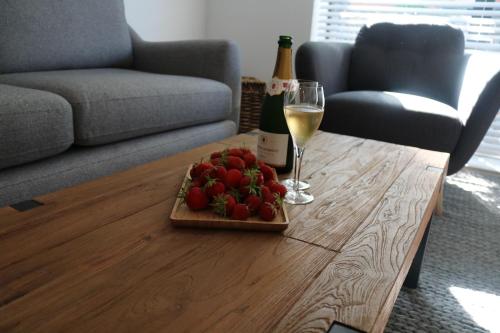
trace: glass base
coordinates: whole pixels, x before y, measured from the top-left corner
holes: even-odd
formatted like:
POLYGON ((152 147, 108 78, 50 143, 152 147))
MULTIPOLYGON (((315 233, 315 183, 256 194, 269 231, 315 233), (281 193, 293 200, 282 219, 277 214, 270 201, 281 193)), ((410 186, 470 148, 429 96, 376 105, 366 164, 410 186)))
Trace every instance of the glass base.
POLYGON ((293 191, 288 191, 284 199, 285 202, 289 204, 296 205, 301 205, 310 203, 314 200, 314 196, 309 193, 302 191, 295 192, 293 191))
MULTIPOLYGON (((286 187, 288 191, 292 191, 294 182, 293 178, 289 178, 282 181, 281 184, 282 184, 286 187)), ((305 190, 310 188, 310 184, 308 182, 304 181, 299 181, 299 190, 305 190)))

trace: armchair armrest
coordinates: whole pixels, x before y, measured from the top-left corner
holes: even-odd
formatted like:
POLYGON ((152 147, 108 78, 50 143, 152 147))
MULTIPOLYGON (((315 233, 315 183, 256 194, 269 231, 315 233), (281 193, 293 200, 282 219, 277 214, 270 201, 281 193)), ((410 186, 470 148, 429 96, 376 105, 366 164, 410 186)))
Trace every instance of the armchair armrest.
POLYGON ((240 110, 241 88, 240 60, 238 47, 233 42, 222 40, 203 40, 160 42, 147 42, 143 40, 133 31, 131 31, 134 51, 134 68, 138 70, 163 74, 179 75, 206 78, 218 81, 223 83, 230 87, 232 91, 232 111, 230 119, 234 121, 238 127, 240 110))
POLYGON ((348 76, 350 60, 353 45, 346 43, 306 42, 300 46, 297 51, 295 68, 298 79, 305 79, 317 81, 323 85, 325 96, 347 90, 348 76))
POLYGON ((491 79, 487 84, 481 93, 471 112, 469 117, 466 122, 456 146, 450 157, 450 162, 448 174, 452 174, 460 170, 469 160, 475 152, 488 130, 500 109, 500 70, 491 79))

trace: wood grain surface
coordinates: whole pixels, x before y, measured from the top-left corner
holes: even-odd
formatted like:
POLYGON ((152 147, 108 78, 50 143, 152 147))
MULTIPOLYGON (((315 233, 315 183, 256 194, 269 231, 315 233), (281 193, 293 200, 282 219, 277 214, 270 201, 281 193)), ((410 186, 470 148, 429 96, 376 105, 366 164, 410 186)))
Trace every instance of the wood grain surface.
POLYGON ((285 234, 290 237, 319 245, 334 250, 339 251, 352 234, 380 200, 389 187, 404 169, 415 154, 417 149, 386 144, 366 139, 362 144, 353 147, 337 158, 324 165, 320 172, 308 178, 312 186, 311 192, 316 196, 316 200, 307 206, 290 208, 289 212, 293 220, 285 234))
POLYGON ((196 331, 234 331, 236 327, 243 332, 264 331, 298 299, 311 279, 323 269, 335 253, 275 234, 198 231, 176 229, 165 222, 173 200, 161 203, 80 237, 2 271, 2 290, 9 289, 18 290, 14 297, 2 298, 0 309, 0 331, 35 332, 40 331, 89 332, 106 331, 177 332, 190 329, 196 331), (20 271, 31 277, 22 281, 18 279, 20 271))
POLYGON ((169 217, 188 165, 213 151, 243 144, 253 149, 256 144, 256 136, 240 135, 74 187, 35 198, 45 205, 26 212, 18 212, 11 208, 0 208, 0 332, 179 332, 183 331, 238 332, 325 331, 336 321, 367 331, 382 332, 431 213, 435 206, 448 155, 368 140, 319 132, 312 139, 304 158, 303 175, 311 184, 316 200, 311 206, 289 207, 290 227, 283 233, 266 233, 172 228, 169 217))
POLYGON ((441 156, 420 149, 409 165, 396 180, 368 216, 362 223, 335 258, 312 284, 300 300, 275 328, 276 331, 297 332, 326 332, 333 321, 337 321, 366 332, 382 332, 419 244, 436 203, 443 170, 428 169, 441 156))

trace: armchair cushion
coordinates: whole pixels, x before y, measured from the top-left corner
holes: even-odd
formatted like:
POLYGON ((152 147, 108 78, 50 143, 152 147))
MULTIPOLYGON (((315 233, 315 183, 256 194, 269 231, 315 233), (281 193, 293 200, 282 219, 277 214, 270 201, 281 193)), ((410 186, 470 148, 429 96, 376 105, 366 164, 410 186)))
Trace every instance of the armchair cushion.
POLYGON ((347 90, 349 67, 353 45, 347 43, 329 42, 306 42, 300 46, 297 52, 295 63, 296 74, 298 79, 303 79, 317 81, 323 85, 325 95, 328 95, 347 90))
POLYGON ((58 154, 69 148, 73 142, 73 121, 71 107, 68 102, 59 96, 48 92, 0 84, 0 169, 22 164, 58 154))
POLYGON ((405 145, 446 152, 452 152, 456 145, 463 126, 458 117, 458 112, 446 104, 415 95, 388 92, 368 91, 356 91, 352 92, 344 92, 331 95, 326 98, 325 112, 321 127, 322 130, 405 145))
POLYGON ((399 25, 388 23, 379 23, 369 27, 363 27, 359 33, 352 52, 349 74, 349 90, 366 90, 393 91, 413 94, 434 99, 456 108, 465 67, 464 46, 464 37, 462 32, 449 26, 427 25, 399 25))
POLYGON ((75 143, 81 145, 98 145, 189 126, 209 123, 229 118, 231 110, 231 90, 225 84, 208 79, 180 76, 155 74, 123 69, 89 69, 87 70, 76 70, 26 73, 0 75, 0 82, 37 89, 47 90, 62 96, 72 105, 74 115, 75 143))

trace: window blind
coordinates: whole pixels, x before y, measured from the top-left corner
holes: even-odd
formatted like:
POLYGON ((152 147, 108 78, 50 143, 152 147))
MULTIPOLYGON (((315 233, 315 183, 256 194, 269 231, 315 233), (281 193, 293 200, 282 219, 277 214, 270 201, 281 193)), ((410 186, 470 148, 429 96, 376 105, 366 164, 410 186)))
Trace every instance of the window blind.
POLYGON ((444 1, 432 0, 316 0, 315 14, 312 40, 327 40, 347 42, 353 42, 360 28, 365 24, 369 25, 378 22, 411 23, 449 24, 462 30, 465 36, 467 49, 495 51, 500 51, 500 1, 486 0, 450 0, 444 1))

